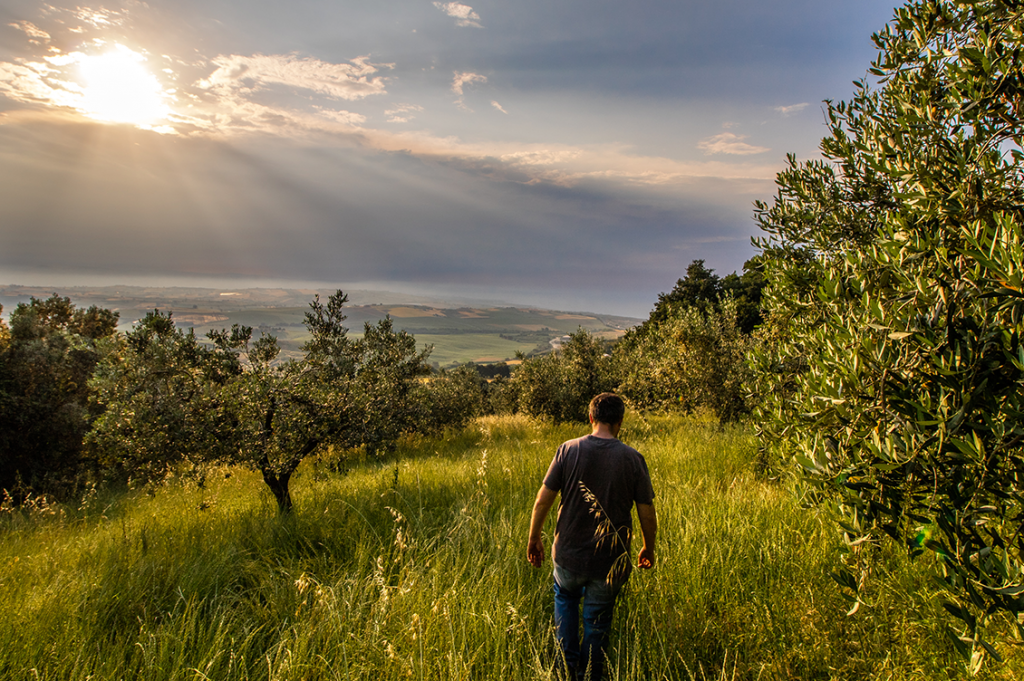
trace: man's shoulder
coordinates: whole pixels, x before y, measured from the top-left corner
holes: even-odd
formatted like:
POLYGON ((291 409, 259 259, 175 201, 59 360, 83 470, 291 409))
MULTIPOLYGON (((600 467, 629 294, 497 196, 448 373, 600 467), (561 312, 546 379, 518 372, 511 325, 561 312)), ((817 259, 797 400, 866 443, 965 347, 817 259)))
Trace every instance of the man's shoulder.
POLYGON ((633 468, 640 471, 645 475, 650 475, 647 471, 647 465, 645 457, 636 449, 629 445, 618 440, 617 439, 615 448, 616 456, 630 461, 633 468))
POLYGON ((584 435, 584 436, 579 437, 564 441, 559 447, 557 451, 562 451, 573 448, 579 448, 589 436, 584 435))

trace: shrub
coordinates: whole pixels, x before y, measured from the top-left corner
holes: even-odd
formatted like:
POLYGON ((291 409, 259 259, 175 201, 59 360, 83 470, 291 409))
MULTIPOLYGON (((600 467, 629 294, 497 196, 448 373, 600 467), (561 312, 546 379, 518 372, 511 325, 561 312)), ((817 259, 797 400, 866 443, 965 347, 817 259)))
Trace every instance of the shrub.
POLYGON ((744 396, 749 377, 744 355, 751 345, 751 339, 739 331, 736 322, 736 304, 730 296, 719 305, 704 304, 676 307, 666 312, 662 320, 648 328, 645 333, 622 344, 618 357, 625 369, 620 391, 637 407, 643 409, 692 413, 705 409, 711 411, 723 422, 736 420, 747 411, 744 396))
POLYGON ((618 383, 613 362, 604 352, 601 343, 586 330, 581 328, 569 336, 568 341, 557 351, 544 355, 526 359, 513 373, 511 383, 516 399, 516 406, 523 413, 552 419, 557 422, 586 422, 589 402, 597 394, 615 389, 618 383))
POLYGON ((76 486, 79 475, 91 468, 82 451, 83 439, 98 411, 90 401, 89 377, 99 358, 103 338, 114 332, 118 314, 95 306, 87 309, 76 308, 67 297, 54 296, 17 305, 11 316, 10 330, 0 321, 0 488, 19 491, 16 496, 33 492, 64 493, 76 486))
POLYGON ((480 376, 473 367, 460 367, 455 369, 441 372, 424 380, 422 385, 416 396, 422 407, 424 414, 420 418, 418 430, 430 433, 437 433, 447 428, 460 429, 466 426, 472 418, 480 414, 483 403, 483 393, 480 376))

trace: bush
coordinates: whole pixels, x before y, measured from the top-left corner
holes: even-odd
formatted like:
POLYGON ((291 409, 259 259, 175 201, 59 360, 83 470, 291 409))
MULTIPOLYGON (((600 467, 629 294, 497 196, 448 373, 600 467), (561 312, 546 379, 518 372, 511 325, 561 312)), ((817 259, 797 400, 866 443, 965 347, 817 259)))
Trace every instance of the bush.
POLYGON ((579 328, 559 350, 542 356, 525 359, 513 374, 511 381, 518 410, 529 415, 549 418, 557 422, 586 422, 590 400, 599 393, 616 389, 618 381, 611 357, 606 355, 600 342, 585 329, 579 328))
POLYGON ((420 421, 418 430, 429 433, 437 433, 447 429, 460 429, 466 426, 472 418, 480 414, 483 404, 483 392, 479 375, 473 367, 461 367, 448 371, 443 370, 438 374, 425 379, 416 396, 423 408, 424 414, 420 421))
POLYGON ((687 413, 709 410, 722 422, 737 420, 747 410, 744 396, 750 373, 745 362, 745 354, 752 343, 751 339, 740 332, 736 323, 736 305, 731 297, 727 297, 718 307, 707 304, 676 307, 666 312, 661 321, 650 326, 645 333, 622 344, 618 356, 624 368, 624 376, 620 390, 639 409, 687 413))
POLYGON ((33 492, 65 494, 76 486, 80 475, 92 468, 82 453, 82 440, 99 411, 90 401, 92 393, 88 386, 88 380, 100 356, 98 343, 113 332, 118 318, 118 314, 101 308, 78 309, 66 298, 55 295, 50 298, 17 305, 11 316, 11 331, 0 321, 0 488, 16 492, 16 497, 33 492))

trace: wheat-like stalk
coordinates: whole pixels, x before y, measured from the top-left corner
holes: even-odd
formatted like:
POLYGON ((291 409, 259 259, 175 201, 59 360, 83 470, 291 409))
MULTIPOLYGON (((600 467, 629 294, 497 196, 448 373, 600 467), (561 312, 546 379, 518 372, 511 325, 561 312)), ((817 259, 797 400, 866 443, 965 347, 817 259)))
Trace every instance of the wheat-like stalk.
MULTIPOLYGON (((594 535, 598 538, 597 545, 598 550, 608 541, 609 548, 613 550, 617 547, 621 547, 623 551, 615 560, 606 577, 606 583, 612 584, 615 578, 625 573, 628 569, 630 557, 620 536, 618 527, 611 521, 597 497, 581 480, 578 484, 584 499, 589 505, 589 513, 599 521, 594 535)), ((625 534, 627 539, 631 541, 631 531, 626 529, 625 534)))

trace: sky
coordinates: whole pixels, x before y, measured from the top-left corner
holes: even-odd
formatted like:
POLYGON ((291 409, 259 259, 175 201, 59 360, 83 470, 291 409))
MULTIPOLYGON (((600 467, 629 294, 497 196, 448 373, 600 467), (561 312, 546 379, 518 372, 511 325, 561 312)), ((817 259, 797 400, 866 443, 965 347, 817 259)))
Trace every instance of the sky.
POLYGON ((669 291, 695 258, 725 276, 755 254, 754 200, 770 201, 787 153, 813 159, 825 130, 822 100, 848 100, 876 53, 869 37, 893 17, 893 0, 634 0, 544 0, 440 2, 429 0, 208 0, 77 2, 5 0, 0 8, 0 283, 53 286, 119 284, 371 288, 646 317, 661 291, 669 291))

